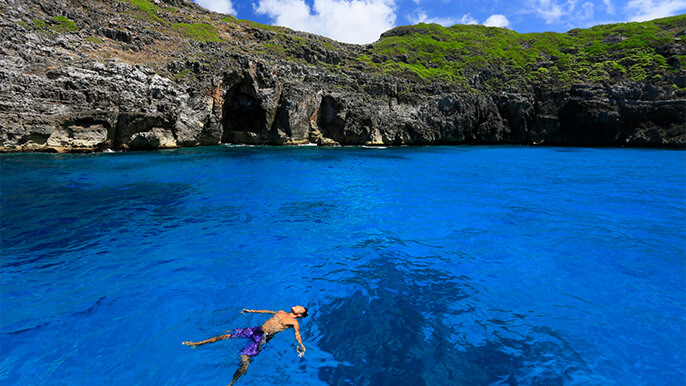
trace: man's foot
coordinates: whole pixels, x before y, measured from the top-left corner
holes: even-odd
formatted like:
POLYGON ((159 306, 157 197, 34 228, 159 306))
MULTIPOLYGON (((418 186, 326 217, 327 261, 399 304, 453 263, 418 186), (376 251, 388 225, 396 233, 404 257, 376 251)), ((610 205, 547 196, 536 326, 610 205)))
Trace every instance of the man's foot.
POLYGON ((199 344, 195 342, 187 341, 183 342, 182 343, 182 344, 190 347, 197 347, 199 344))

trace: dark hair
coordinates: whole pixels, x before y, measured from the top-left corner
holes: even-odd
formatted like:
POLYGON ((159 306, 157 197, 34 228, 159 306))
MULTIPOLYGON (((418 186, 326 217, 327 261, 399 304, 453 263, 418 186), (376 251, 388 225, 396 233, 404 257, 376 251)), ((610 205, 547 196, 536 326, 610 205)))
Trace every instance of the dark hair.
POLYGON ((308 312, 307 308, 303 307, 305 310, 301 315, 302 319, 303 318, 308 316, 308 312))

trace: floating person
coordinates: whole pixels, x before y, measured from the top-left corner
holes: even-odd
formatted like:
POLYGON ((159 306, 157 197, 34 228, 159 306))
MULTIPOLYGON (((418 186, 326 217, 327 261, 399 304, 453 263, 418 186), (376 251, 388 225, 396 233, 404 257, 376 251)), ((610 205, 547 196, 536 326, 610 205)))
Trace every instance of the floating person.
POLYGON ((306 349, 302 342, 299 326, 297 319, 307 317, 308 311, 305 307, 299 306, 293 306, 289 314, 285 311, 253 310, 243 309, 240 313, 263 313, 274 315, 260 326, 228 330, 229 334, 220 335, 200 342, 193 342, 187 341, 182 343, 188 346, 194 347, 209 343, 232 338, 246 338, 251 341, 241 352, 241 365, 234 375, 230 385, 233 385, 240 377, 246 373, 251 360, 260 352, 262 348, 276 333, 284 331, 290 328, 294 328, 295 338, 298 344, 297 349, 299 358, 304 356, 306 349))

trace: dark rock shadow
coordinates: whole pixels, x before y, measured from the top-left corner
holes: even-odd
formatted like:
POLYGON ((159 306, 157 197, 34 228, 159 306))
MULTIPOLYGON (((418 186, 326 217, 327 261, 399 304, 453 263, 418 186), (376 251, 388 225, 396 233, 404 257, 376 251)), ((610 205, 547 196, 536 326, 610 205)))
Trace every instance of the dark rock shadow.
POLYGON ((319 372, 319 378, 331 385, 433 385, 540 384, 553 385, 562 384, 588 371, 583 360, 565 340, 552 329, 540 326, 529 326, 522 332, 525 316, 511 313, 503 320, 477 320, 484 315, 492 315, 487 305, 478 305, 474 296, 478 291, 468 276, 455 277, 433 268, 420 258, 385 255, 378 258, 352 272, 344 282, 363 288, 351 296, 337 299, 319 309, 315 320, 322 335, 317 344, 321 349, 331 353, 340 364, 335 367, 322 367, 319 372), (476 323, 488 331, 486 339, 475 339, 462 327, 476 323))

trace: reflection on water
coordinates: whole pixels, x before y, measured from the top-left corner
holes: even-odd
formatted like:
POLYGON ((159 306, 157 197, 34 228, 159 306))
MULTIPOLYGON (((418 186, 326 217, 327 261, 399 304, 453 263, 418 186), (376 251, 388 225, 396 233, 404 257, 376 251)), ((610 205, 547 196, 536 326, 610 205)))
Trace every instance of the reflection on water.
POLYGON ((504 314, 502 319, 478 320, 478 309, 489 305, 477 303, 473 296, 478 290, 467 276, 455 277, 430 267, 424 259, 406 257, 398 254, 386 254, 351 272, 344 282, 359 284, 363 289, 348 297, 342 297, 322 306, 315 321, 324 333, 318 343, 320 348, 331 353, 341 365, 321 368, 319 374, 320 379, 330 384, 418 385, 433 384, 562 384, 584 375, 588 371, 582 359, 553 329, 534 326, 522 329, 523 315, 504 314), (461 327, 474 323, 481 324, 490 335, 483 341, 471 342, 461 327))

